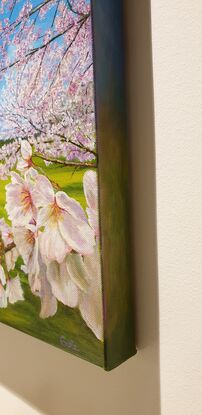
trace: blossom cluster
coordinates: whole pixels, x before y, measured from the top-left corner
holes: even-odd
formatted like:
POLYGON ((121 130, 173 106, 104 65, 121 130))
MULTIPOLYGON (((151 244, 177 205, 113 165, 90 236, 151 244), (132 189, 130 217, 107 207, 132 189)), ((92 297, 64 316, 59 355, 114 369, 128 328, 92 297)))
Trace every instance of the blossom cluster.
POLYGON ((36 152, 47 158, 62 158, 66 161, 76 160, 80 162, 96 160, 95 121, 92 45, 92 33, 90 2, 83 0, 76 1, 72 0, 66 1, 47 0, 34 2, 29 0, 11 0, 1 3, 1 10, 4 18, 0 19, 2 23, 0 29, 0 75, 2 77, 1 88, 0 115, 0 137, 5 143, 0 149, 0 179, 6 179, 16 162, 19 149, 19 139, 27 139, 34 147, 36 152))
POLYGON ((24 297, 18 273, 18 257, 22 259, 21 271, 27 275, 30 288, 33 294, 39 297, 41 302, 40 318, 46 318, 53 316, 57 311, 58 301, 69 307, 79 309, 82 317, 88 326, 99 340, 103 339, 102 297, 100 262, 99 223, 98 219, 97 178, 96 172, 91 169, 85 172, 83 179, 83 188, 87 206, 86 213, 80 203, 63 191, 55 189, 48 177, 35 169, 32 162, 32 149, 28 141, 22 140, 16 170, 11 172, 11 181, 6 187, 6 211, 10 222, 9 226, 2 218, 0 222, 1 249, 0 284, 0 307, 7 307, 8 302, 13 303, 17 301, 22 301, 24 297), (18 275, 13 276, 12 270, 18 275))
POLYGON ((46 49, 50 44, 54 43, 58 44, 58 39, 65 35, 65 41, 67 46, 69 40, 76 36, 90 15, 90 5, 88 1, 84 0, 75 1, 73 0, 62 1, 52 0, 37 1, 27 0, 10 0, 6 1, 1 1, 0 10, 0 14, 2 14, 0 29, 0 40, 4 40, 0 44, 0 52, 1 58, 0 71, 3 71, 15 63, 19 64, 27 62, 33 55, 41 49, 46 49), (7 53, 11 44, 13 48, 12 54, 7 53))

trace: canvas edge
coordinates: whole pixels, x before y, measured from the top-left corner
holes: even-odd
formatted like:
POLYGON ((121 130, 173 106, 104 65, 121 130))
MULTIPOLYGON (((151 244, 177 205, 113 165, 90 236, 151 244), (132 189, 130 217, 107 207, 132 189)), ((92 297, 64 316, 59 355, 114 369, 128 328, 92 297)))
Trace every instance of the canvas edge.
POLYGON ((104 366, 105 370, 110 371, 136 354, 134 328, 133 275, 131 220, 129 150, 127 122, 124 53, 123 14, 123 5, 122 0, 113 1, 105 0, 91 0, 92 10, 95 95, 98 161, 99 202, 100 212, 101 248, 103 295, 104 325, 104 366))

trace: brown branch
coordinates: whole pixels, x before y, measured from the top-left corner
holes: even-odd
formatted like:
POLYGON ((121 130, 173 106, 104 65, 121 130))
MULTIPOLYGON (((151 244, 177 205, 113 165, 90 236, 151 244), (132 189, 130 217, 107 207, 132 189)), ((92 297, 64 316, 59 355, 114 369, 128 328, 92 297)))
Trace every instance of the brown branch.
POLYGON ((14 248, 16 247, 15 243, 13 242, 8 245, 4 247, 4 252, 6 253, 10 251, 14 248))
MULTIPOLYGON (((96 157, 97 157, 97 153, 94 151, 89 149, 81 144, 76 143, 70 139, 63 136, 63 137, 65 140, 66 141, 73 145, 74 145, 79 148, 88 153, 92 154, 96 157)), ((59 136, 61 136, 60 134, 59 136)))
POLYGON ((46 161, 57 164, 61 165, 61 167, 66 167, 91 168, 97 168, 97 163, 81 162, 76 162, 66 161, 55 159, 54 158, 45 156, 40 153, 36 152, 34 155, 35 156, 45 161, 46 161))
POLYGON ((72 13, 76 14, 77 15, 84 16, 86 15, 75 10, 69 0, 66 0, 66 4, 68 5, 69 9, 72 13))

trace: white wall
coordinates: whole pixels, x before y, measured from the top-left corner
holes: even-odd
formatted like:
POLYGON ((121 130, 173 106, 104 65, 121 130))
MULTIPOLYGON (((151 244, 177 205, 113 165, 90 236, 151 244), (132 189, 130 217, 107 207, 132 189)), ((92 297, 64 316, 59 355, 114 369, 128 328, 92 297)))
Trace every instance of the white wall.
POLYGON ((153 106, 151 60, 150 18, 149 0, 127 0, 128 6, 128 24, 130 64, 130 77, 131 127, 134 188, 133 192, 135 203, 134 216, 135 238, 134 256, 136 256, 135 275, 136 308, 135 312, 137 341, 139 349, 138 355, 111 373, 107 373, 96 367, 32 338, 0 324, 0 382, 3 388, 0 387, 0 412, 4 415, 34 415, 34 407, 37 415, 87 415, 91 413, 97 415, 159 415, 159 367, 158 344, 158 314, 156 246, 155 211, 155 180, 153 106), (20 400, 16 401, 16 394, 20 400))
POLYGON ((15 414, 22 415, 37 415, 42 414, 36 410, 26 403, 20 398, 16 396, 5 388, 1 386, 0 389, 1 404, 2 410, 5 415, 11 415, 15 414))
POLYGON ((158 251, 160 311, 160 350, 162 415, 198 415, 202 413, 202 0, 152 0, 152 21, 155 115, 156 157, 157 199, 158 251))

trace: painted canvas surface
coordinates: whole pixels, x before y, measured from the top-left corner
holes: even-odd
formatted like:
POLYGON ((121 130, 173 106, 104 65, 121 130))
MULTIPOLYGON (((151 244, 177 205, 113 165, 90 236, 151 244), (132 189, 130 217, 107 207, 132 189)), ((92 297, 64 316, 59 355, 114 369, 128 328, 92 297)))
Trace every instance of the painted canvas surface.
POLYGON ((72 1, 10 0, 1 2, 0 15, 0 139, 0 179, 0 216, 0 253, 1 257, 0 274, 0 320, 8 324, 42 339, 93 360, 99 364, 103 363, 103 325, 98 206, 97 163, 95 123, 91 17, 91 7, 88 0, 72 1))
POLYGON ((109 370, 135 353, 134 347, 130 263, 128 181, 123 68, 122 22, 122 1, 112 2, 105 0, 1 0, 0 5, 0 321, 49 343, 90 361, 109 370))

